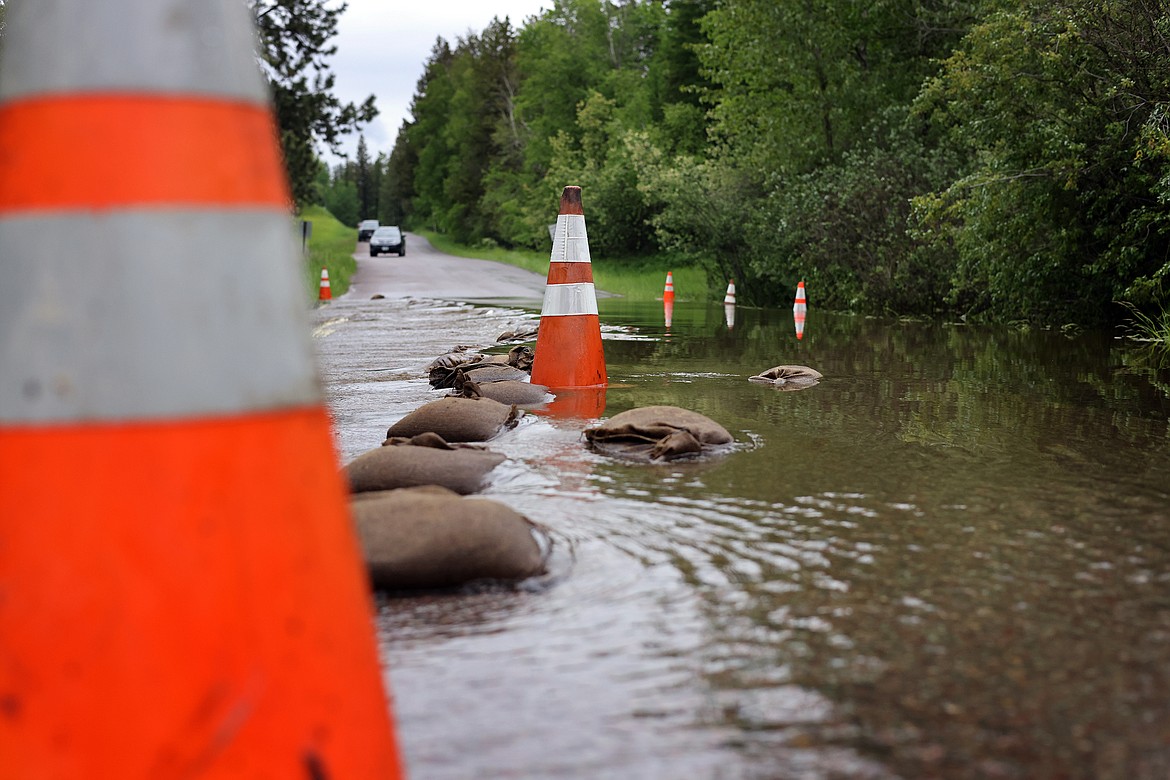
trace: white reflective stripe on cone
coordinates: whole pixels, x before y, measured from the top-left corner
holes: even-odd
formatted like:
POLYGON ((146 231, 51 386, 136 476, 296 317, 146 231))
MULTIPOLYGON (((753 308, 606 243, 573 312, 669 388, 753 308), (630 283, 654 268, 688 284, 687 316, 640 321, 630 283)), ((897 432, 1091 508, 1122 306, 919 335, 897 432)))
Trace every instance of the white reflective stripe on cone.
POLYGON ((584 216, 577 214, 560 214, 558 220, 551 256, 551 262, 591 262, 584 216))
POLYGON ((562 284, 546 285, 541 316, 556 316, 597 315, 598 311, 596 299, 595 288, 592 283, 579 283, 575 284, 562 284))
POLYGON ((8 3, 4 35, 5 69, 0 99, 44 93, 77 93, 101 91, 159 91, 189 95, 210 94, 230 96, 252 102, 268 102, 267 88, 254 59, 255 43, 247 3, 242 0, 139 0, 131 4, 122 2, 115 13, 105 2, 65 3, 55 0, 25 0, 8 3), (130 40, 135 44, 117 49, 117 56, 111 56, 111 41, 130 40), (68 57, 52 52, 68 48, 68 57))
POLYGON ((0 218, 0 269, 6 297, 0 308, 0 421, 115 420, 192 416, 278 408, 320 402, 320 392, 308 323, 309 296, 295 260, 298 254, 287 213, 257 209, 186 211, 151 209, 99 214, 80 213, 0 218))

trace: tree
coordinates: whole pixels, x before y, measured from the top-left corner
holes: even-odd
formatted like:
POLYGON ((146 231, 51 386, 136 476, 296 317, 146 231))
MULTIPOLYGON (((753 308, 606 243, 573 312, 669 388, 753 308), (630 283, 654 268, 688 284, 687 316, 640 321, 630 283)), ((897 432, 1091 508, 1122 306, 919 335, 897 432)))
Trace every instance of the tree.
POLYGON ((374 218, 376 214, 377 191, 374 185, 374 172, 367 145, 363 135, 360 135, 357 148, 355 173, 356 177, 356 187, 360 219, 374 218))
POLYGON ((1165 33, 1168 18, 1164 3, 1100 3, 1095 0, 1032 0, 991 14, 971 31, 920 96, 919 109, 971 163, 965 176, 917 202, 923 226, 936 240, 952 243, 959 255, 954 301, 968 312, 1052 322, 1091 321, 1121 314, 1107 309, 1112 299, 1123 296, 1145 304, 1165 303, 1170 253, 1170 127, 1164 108, 1170 98, 1170 51, 1165 33))
POLYGON ((418 161, 417 154, 409 138, 409 123, 405 122, 400 128, 393 148, 386 162, 379 193, 379 220, 384 224, 402 225, 408 223, 412 210, 414 171, 418 161))
POLYGON ((378 116, 372 95, 360 105, 342 102, 332 93, 335 78, 327 62, 338 48, 328 42, 336 35, 338 18, 346 8, 345 4, 326 9, 324 0, 247 0, 256 22, 262 68, 270 84, 285 162, 294 200, 301 206, 313 203, 319 196, 313 188, 317 148, 322 143, 335 153, 340 153, 340 139, 378 116))

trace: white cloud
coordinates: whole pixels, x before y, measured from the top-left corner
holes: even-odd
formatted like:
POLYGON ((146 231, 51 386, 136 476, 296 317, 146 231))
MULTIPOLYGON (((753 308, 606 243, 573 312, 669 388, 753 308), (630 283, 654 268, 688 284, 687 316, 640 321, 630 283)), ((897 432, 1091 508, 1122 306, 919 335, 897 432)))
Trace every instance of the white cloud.
MULTIPOLYGON (((339 49, 329 63, 336 77, 334 92, 342 102, 360 103, 373 94, 381 115, 362 130, 372 158, 382 151, 389 154, 400 127, 409 117, 409 106, 437 37, 441 37, 454 47, 457 38, 482 32, 494 17, 508 17, 515 28, 520 28, 528 18, 552 7, 554 0, 416 0, 412 2, 387 2, 383 0, 348 0, 348 7, 339 19, 337 36, 332 41, 339 49)), ((343 147, 352 156, 359 140, 356 135, 343 140, 343 147)), ((330 155, 326 156, 328 163, 338 162, 330 155)))

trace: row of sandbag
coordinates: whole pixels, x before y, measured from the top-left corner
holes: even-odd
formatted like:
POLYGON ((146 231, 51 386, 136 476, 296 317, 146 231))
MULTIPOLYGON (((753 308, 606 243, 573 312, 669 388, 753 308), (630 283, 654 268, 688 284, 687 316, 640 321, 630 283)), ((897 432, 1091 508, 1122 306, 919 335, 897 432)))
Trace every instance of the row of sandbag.
POLYGON ((517 581, 545 573, 551 542, 546 530, 505 505, 488 499, 467 497, 483 488, 487 474, 506 458, 480 444, 515 424, 520 414, 518 405, 543 402, 548 389, 527 382, 534 352, 527 346, 516 346, 506 355, 490 356, 468 352, 466 347, 457 347, 426 367, 430 384, 437 389, 451 389, 452 395, 425 404, 390 427, 383 445, 358 456, 343 469, 351 491, 351 511, 372 584, 382 590, 453 588, 477 580, 517 581), (478 388, 493 385, 487 393, 478 388))
MULTIPOLYGON (((382 446, 359 456, 344 468, 353 496, 352 509, 373 585, 385 589, 436 588, 457 586, 478 579, 519 580, 544 573, 551 542, 543 528, 498 502, 466 496, 481 489, 489 473, 506 458, 481 444, 516 424, 522 408, 551 399, 548 389, 527 381, 533 358, 531 347, 517 346, 504 355, 485 356, 457 347, 425 368, 432 388, 452 390, 452 395, 429 402, 392 425, 382 446)), ((602 454, 645 462, 666 461, 727 449, 734 441, 727 429, 698 413, 672 406, 650 406, 625 411, 583 432, 588 447, 602 454)), ((802 367, 780 366, 751 379, 775 384, 815 384, 821 374, 802 367)))

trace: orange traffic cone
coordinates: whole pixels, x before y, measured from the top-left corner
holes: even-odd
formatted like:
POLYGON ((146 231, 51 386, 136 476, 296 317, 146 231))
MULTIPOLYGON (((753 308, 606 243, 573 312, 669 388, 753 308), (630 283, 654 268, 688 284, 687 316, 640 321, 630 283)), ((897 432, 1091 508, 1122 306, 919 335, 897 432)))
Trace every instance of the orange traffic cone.
POLYGON ((798 284, 795 301, 793 309, 794 313, 794 319, 797 339, 801 340, 803 337, 807 307, 805 293, 805 284, 802 279, 798 284))
POLYGON ((564 188, 560 204, 532 370, 531 382, 553 388, 594 387, 607 385, 607 377, 580 187, 569 186, 564 188))
POLYGON ((0 69, 0 254, 7 296, 0 317, 0 773, 6 778, 187 777, 395 778, 401 772, 373 629, 371 601, 317 377, 288 209, 289 195, 264 81, 254 61, 250 12, 239 0, 160 4, 155 0, 58 0, 10 4, 0 69))
POLYGON ((331 300, 332 296, 328 272, 326 268, 322 268, 319 289, 319 301, 326 301, 331 300))
POLYGON ((724 304, 730 304, 734 305, 736 302, 736 293, 734 280, 733 279, 729 281, 724 300, 724 304))

